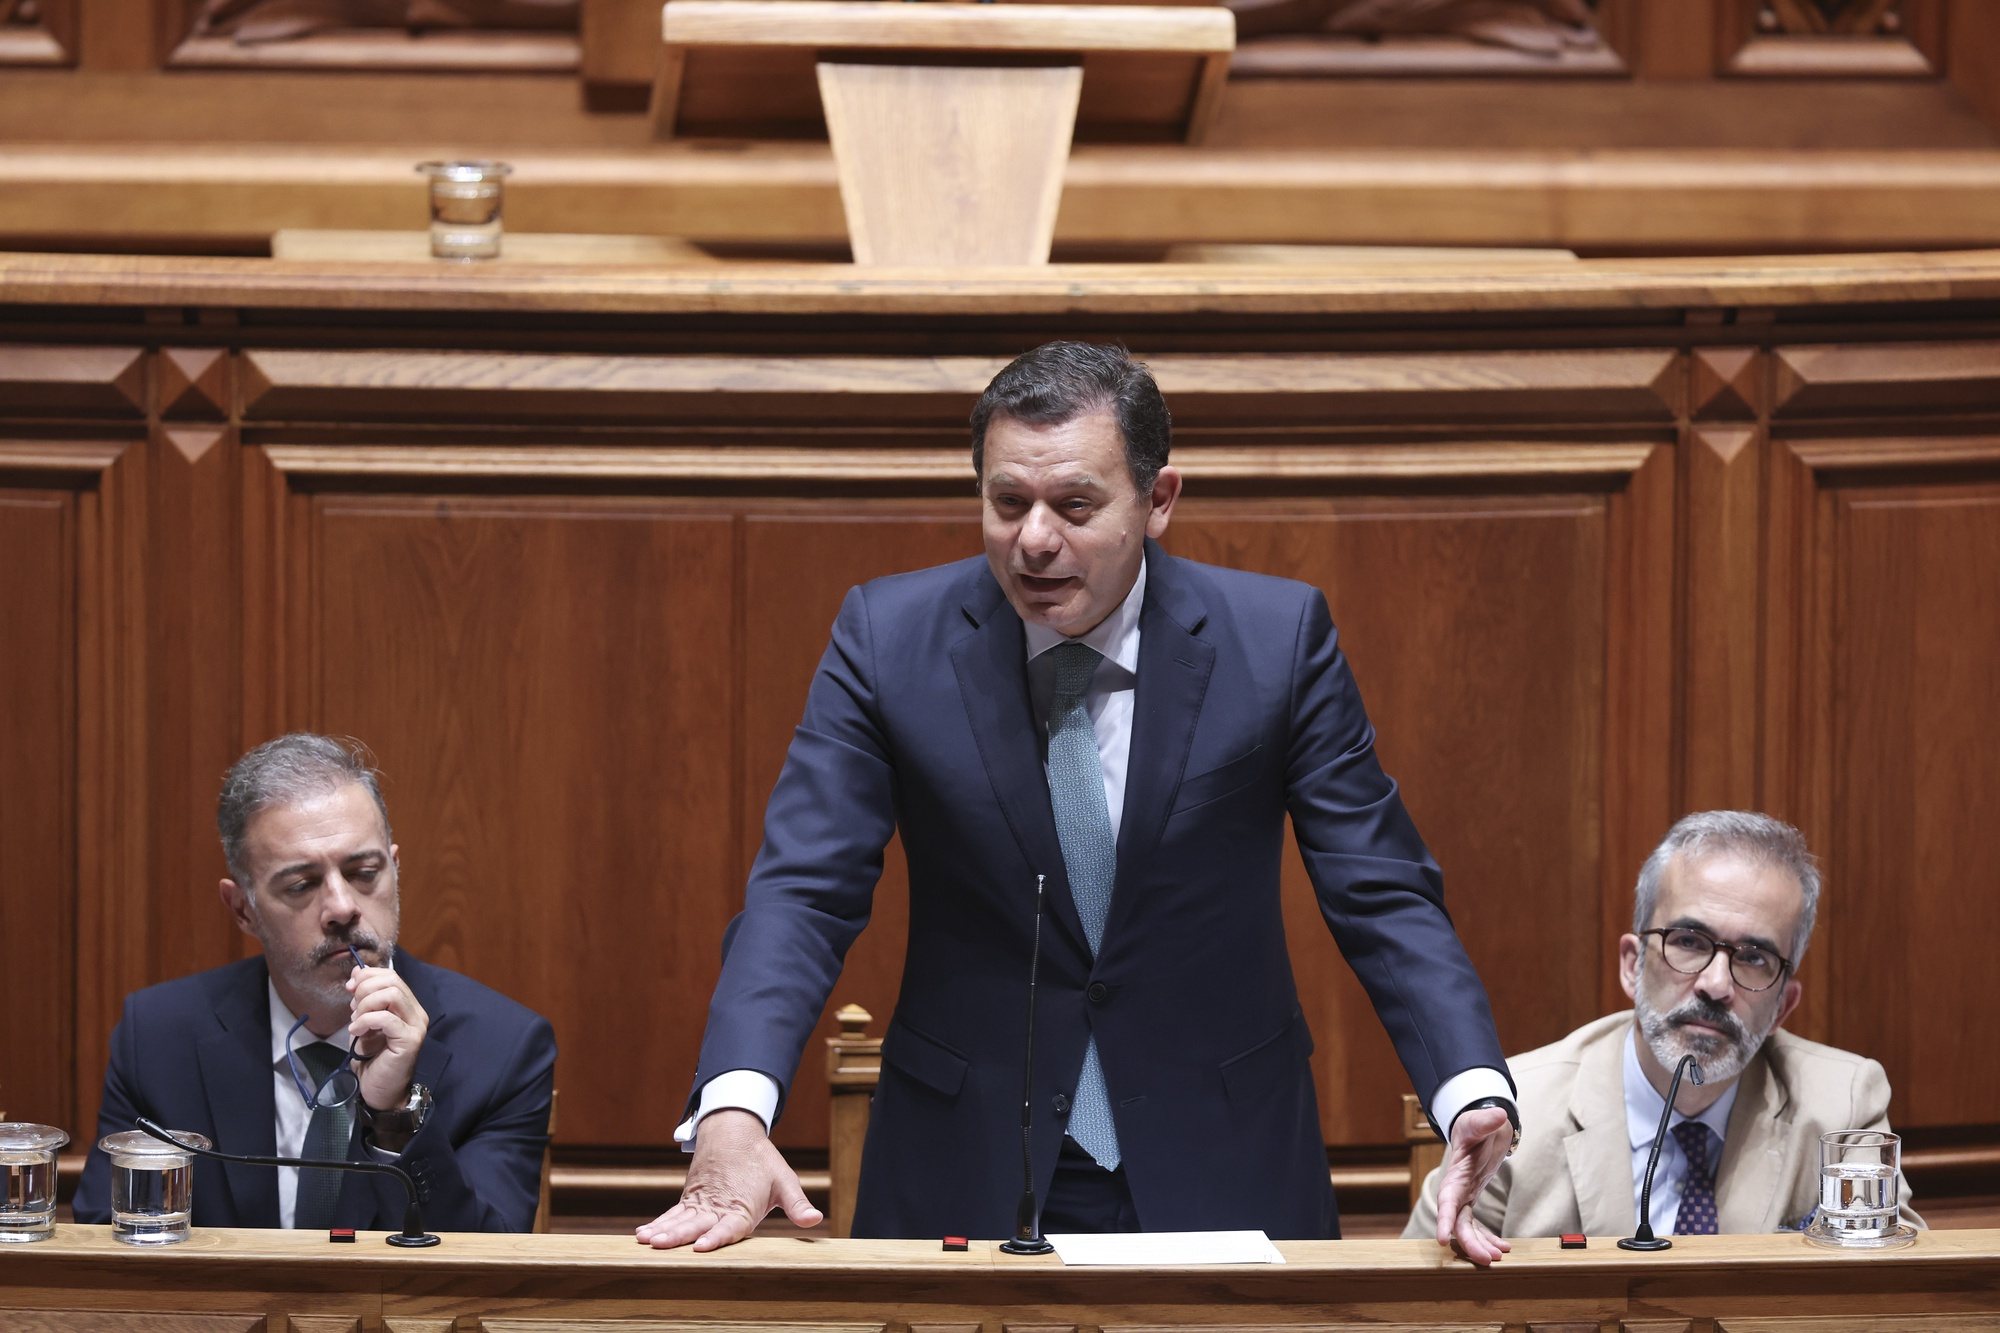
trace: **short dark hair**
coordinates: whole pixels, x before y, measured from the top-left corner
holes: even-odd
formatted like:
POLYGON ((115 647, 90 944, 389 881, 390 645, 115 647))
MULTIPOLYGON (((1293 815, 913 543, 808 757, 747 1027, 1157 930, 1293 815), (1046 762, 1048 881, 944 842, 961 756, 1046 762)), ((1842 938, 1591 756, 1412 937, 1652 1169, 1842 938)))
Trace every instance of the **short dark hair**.
POLYGON ((1171 440, 1171 416, 1156 383, 1144 364, 1133 360, 1123 347, 1068 341, 1049 342, 1019 356, 994 377, 973 408, 970 419, 972 455, 976 478, 983 483, 983 455, 987 429, 996 416, 1035 425, 1061 424, 1096 410, 1110 409, 1120 431, 1132 480, 1141 495, 1150 492, 1161 469, 1167 464, 1171 440))
POLYGON ((358 741, 300 732, 287 734, 261 744, 237 760, 225 776, 218 803, 217 824, 231 878, 247 886, 248 876, 243 857, 245 835, 249 821, 261 810, 337 790, 351 783, 362 786, 378 809, 385 837, 393 837, 377 771, 371 765, 367 748, 358 741))

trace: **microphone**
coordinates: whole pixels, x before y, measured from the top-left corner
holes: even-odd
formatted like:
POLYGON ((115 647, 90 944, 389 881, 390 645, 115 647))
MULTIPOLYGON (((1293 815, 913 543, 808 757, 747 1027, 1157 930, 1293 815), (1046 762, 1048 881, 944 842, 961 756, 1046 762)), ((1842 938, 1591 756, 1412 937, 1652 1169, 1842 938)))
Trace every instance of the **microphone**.
POLYGON ((1044 914, 1045 876, 1038 873, 1030 966, 1021 1122, 1023 1192, 1018 1202, 1014 1236, 998 1245, 1001 1252, 1016 1255, 1034 1255, 1050 1253, 1055 1247, 1040 1233, 1039 1208, 1035 1190, 1032 1154, 1032 1116, 1034 1031, 1041 925, 1044 914))
POLYGON ((153 1137, 189 1153, 220 1161, 259 1166, 344 1170, 393 1175, 402 1182, 407 1196, 402 1233, 388 1235, 386 1242, 392 1246, 414 1248, 437 1246, 441 1238, 423 1229, 417 1188, 410 1174, 399 1166, 373 1162, 235 1154, 195 1146, 182 1140, 147 1117, 136 1117, 136 1126, 153 1137))
POLYGON ((1673 1110, 1674 1103, 1683 1072, 1691 1073, 1693 1081, 1698 1086, 1705 1082, 1693 1054, 1682 1056, 1676 1067, 1643 1177, 1637 1228, 1634 1236, 1618 1240, 1617 1245, 1624 1250, 1655 1251, 1671 1248, 1671 1240, 1655 1236, 1650 1221, 1650 1194, 1660 1154, 1673 1110))

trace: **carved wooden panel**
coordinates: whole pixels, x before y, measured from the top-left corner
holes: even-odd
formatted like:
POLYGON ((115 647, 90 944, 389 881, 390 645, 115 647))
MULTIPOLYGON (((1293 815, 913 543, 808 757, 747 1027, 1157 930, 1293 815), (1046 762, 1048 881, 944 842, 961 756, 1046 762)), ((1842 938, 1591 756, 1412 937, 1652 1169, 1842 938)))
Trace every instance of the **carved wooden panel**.
POLYGON ((0 0, 0 65, 56 66, 73 64, 76 56, 77 0, 0 0))
POLYGON ((11 1333, 265 1333, 268 1321, 260 1315, 154 1312, 125 1312, 79 1309, 0 1309, 0 1324, 11 1333))
MULTIPOLYGON (((243 356, 243 412, 246 423, 443 418, 451 422, 624 421, 649 425, 830 423, 851 431, 878 424, 921 425, 943 431, 961 449, 966 412, 1005 358, 978 356, 901 357, 807 356, 761 359, 734 355, 628 356, 396 350, 259 350, 243 356)), ((1671 422, 1683 398, 1682 369, 1675 354, 1667 350, 1570 348, 1558 350, 1206 356, 1170 352, 1146 355, 1182 429, 1311 424, 1326 429, 1377 422, 1424 420, 1671 422)))
POLYGON ((1723 15, 1717 26, 1719 72, 1758 77, 1932 77, 1944 70, 1944 0, 1720 0, 1723 15))
POLYGON ((0 344, 0 416, 47 416, 52 415, 127 418, 143 417, 146 409, 146 363, 138 349, 94 346, 15 344, 0 344))
POLYGON ((1893 413, 1991 410, 2000 400, 2000 342, 1969 341, 1940 343, 1833 344, 1778 347, 1774 353, 1772 414, 1778 420, 1893 413))
MULTIPOLYGON (((1607 491, 1552 482, 1537 496, 1413 497, 1377 481, 1370 496, 1334 501, 1186 501, 1168 543, 1180 555, 1301 578, 1324 588, 1378 734, 1378 750, 1445 873, 1447 903, 1489 990, 1506 1050, 1521 1050, 1550 1041, 1599 1012, 1613 924, 1639 859, 1669 818, 1665 740, 1671 681, 1652 664, 1669 651, 1672 556, 1654 538, 1671 527, 1672 459, 1663 449, 1607 491)), ((1296 859, 1286 858, 1287 928, 1305 1010, 1316 1034, 1322 1117, 1330 1142, 1393 1142, 1400 1134, 1399 1092, 1408 1085, 1366 998, 1332 945, 1296 859)))
POLYGON ((549 1016, 558 1030, 564 1137, 583 1142, 660 1142, 659 1115, 683 1101, 722 934, 743 880, 734 835, 741 817, 729 779, 737 752, 733 543, 729 521, 703 505, 663 500, 425 499, 334 494, 295 497, 296 523, 283 534, 285 669, 270 685, 285 710, 271 728, 303 726, 361 737, 376 750, 402 854, 405 945, 424 958, 466 971, 549 1016), (651 1026, 641 1044, 620 1021, 638 995, 683 1018, 651 1026))
POLYGON ((1814 951, 1823 961, 1802 974, 1822 1008, 1828 1040, 1882 1060, 1895 1088, 1894 1118, 1905 1126, 1975 1121, 2000 1093, 2000 1077, 1964 1025, 1929 1021, 1931 1014, 1977 1011, 1984 1004, 1985 938, 2000 922, 1992 897, 1966 888, 2000 852, 2000 837, 1974 794, 2000 783, 2000 760, 1987 742, 1996 708, 1990 664, 2000 658, 2000 437, 1961 435, 1927 439, 1819 439, 1782 442, 1774 459, 1774 500, 1787 496, 1774 535, 1785 563, 1797 562, 1777 602, 1797 656, 1772 664, 1774 690, 1796 669, 1796 710, 1777 730, 1797 729, 1776 751, 1802 825, 1827 867, 1828 897, 1814 951))
POLYGON ((1631 70, 1640 0, 1585 0, 1587 22, 1574 22, 1573 6, 1525 2, 1502 10, 1480 5, 1341 3, 1299 7, 1245 2, 1230 5, 1238 17, 1238 48, 1230 68, 1233 78, 1312 77, 1378 78, 1460 76, 1535 78, 1621 75, 1631 70))
POLYGON ((64 491, 15 488, 0 482, 0 652, 0 699, 13 701, 0 712, 0 810, 0 938, 9 942, 10 1018, 0 1029, 0 1117, 74 1128, 69 1047, 75 1024, 70 986, 74 973, 73 915, 76 893, 74 784, 76 769, 75 547, 78 518, 76 497, 64 491))
POLYGON ((551 1319, 486 1317, 478 1320, 476 1327, 484 1333, 563 1333, 567 1330, 582 1330, 586 1333, 765 1333, 883 1333, 890 1327, 883 1322, 851 1322, 820 1320, 787 1320, 781 1321, 674 1319, 551 1319))
POLYGON ((158 22, 170 45, 165 64, 176 69, 435 71, 455 73, 562 74, 578 68, 577 5, 543 3, 538 6, 487 7, 495 21, 481 24, 478 9, 462 6, 432 7, 433 23, 422 29, 404 21, 396 9, 370 3, 326 4, 304 7, 282 0, 231 6, 220 25, 200 23, 206 0, 153 0, 162 6, 158 22), (446 21, 454 10, 473 19, 463 24, 446 21))

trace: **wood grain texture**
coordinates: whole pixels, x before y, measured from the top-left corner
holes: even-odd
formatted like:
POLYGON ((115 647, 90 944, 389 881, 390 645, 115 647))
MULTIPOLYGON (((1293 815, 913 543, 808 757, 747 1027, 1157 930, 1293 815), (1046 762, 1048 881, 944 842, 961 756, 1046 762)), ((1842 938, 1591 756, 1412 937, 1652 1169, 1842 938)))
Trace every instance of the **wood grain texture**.
POLYGON ((1684 810, 1761 808, 1758 744, 1762 708, 1759 689, 1759 628, 1763 616, 1762 481, 1763 452, 1759 431, 1749 426, 1698 426, 1689 433, 1687 460, 1685 686, 1685 766, 1679 803, 1684 810))
POLYGON ((278 1318, 350 1314, 400 1331, 416 1319, 457 1318, 461 1327, 652 1327, 721 1328, 924 1327, 1293 1330, 1391 1327, 1453 1330, 1632 1323, 1651 1332, 1751 1319, 1796 1321, 1934 1318, 1939 1328, 1967 1328, 2000 1312, 1995 1232, 1932 1232, 1896 1256, 1833 1256, 1788 1237, 1699 1237, 1642 1263, 1601 1238, 1581 1255, 1559 1250, 1554 1239, 1524 1239, 1489 1273, 1440 1255, 1435 1245, 1417 1241, 1279 1242, 1284 1265, 1067 1272, 1053 1256, 1021 1261, 980 1240, 964 1254, 941 1254, 935 1242, 752 1240, 713 1255, 653 1255, 620 1236, 451 1236, 438 1251, 392 1255, 374 1232, 330 1255, 322 1237, 203 1230, 191 1244, 148 1256, 111 1252, 111 1240, 67 1226, 30 1255, 5 1255, 11 1309, 147 1311, 177 1333, 206 1333, 223 1319, 278 1318))
POLYGON ((334 494, 309 499, 307 523, 288 534, 287 567, 302 583, 303 655, 315 664, 300 725, 365 738, 376 751, 402 850, 405 945, 425 959, 475 974, 556 1021, 564 1133, 580 1142, 658 1141, 669 1127, 634 1109, 679 1107, 701 1030, 695 1021, 663 1023, 636 1047, 634 1030, 612 1019, 643 996, 690 1016, 713 984, 732 893, 745 873, 731 836, 743 816, 727 778, 738 753, 731 525, 702 507, 666 502, 368 498, 334 494))
POLYGON ((1784 418, 1878 412, 1890 409, 1982 410, 2000 399, 2000 342, 1966 341, 1935 348, 1909 344, 1839 344, 1809 347, 1780 347, 1775 354, 1772 415, 1784 418))
POLYGON ((857 266, 1036 266, 1047 263, 1082 82, 1081 65, 987 69, 820 61, 817 76, 839 175, 850 246, 857 266))
POLYGON ((0 938, 9 942, 9 972, 21 981, 10 989, 10 1022, 0 1026, 0 1112, 8 1119, 69 1127, 75 1123, 69 1050, 74 1036, 74 911, 76 899, 75 747, 77 654, 75 622, 77 499, 65 490, 0 487, 0 622, 7 647, 0 654, 0 697, 16 702, 0 712, 0 751, 9 757, 0 781, 0 900, 0 938))
POLYGON ((946 51, 964 53, 991 51, 1062 53, 1096 50, 1204 53, 1232 50, 1235 30, 1233 15, 1221 5, 1099 5, 1039 4, 1032 8, 959 5, 890 10, 855 0, 789 0, 785 9, 773 11, 764 0, 677 0, 664 10, 664 40, 685 45, 814 47, 818 48, 946 51))

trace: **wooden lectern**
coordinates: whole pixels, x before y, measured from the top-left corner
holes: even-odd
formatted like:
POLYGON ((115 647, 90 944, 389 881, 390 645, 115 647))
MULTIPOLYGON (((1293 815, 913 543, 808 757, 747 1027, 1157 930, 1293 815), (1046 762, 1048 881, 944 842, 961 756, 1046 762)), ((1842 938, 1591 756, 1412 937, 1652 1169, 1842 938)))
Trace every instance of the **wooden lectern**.
POLYGON ((1198 141, 1217 111, 1234 41, 1234 16, 1220 6, 912 3, 889 0, 670 0, 664 6, 665 54, 652 100, 657 134, 786 137, 817 130, 816 117, 797 100, 810 66, 834 156, 855 263, 866 265, 1016 266, 1047 263, 1070 143, 1078 129, 1089 138, 1198 141))

